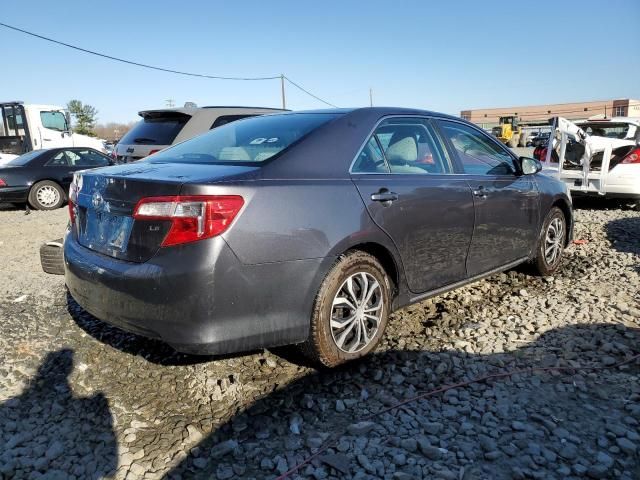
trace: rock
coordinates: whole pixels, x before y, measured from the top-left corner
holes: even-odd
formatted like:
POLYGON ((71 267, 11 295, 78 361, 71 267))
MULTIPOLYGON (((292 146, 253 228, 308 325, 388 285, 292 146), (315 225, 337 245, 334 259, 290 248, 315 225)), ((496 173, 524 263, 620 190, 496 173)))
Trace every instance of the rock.
POLYGON ((411 453, 413 453, 417 451, 417 440, 414 438, 409 438, 401 440, 400 445, 403 449, 411 453))
POLYGON ((356 458, 361 467, 365 469, 369 473, 373 474, 377 473, 375 468, 371 463, 366 455, 362 454, 358 454, 356 458))
POLYGON ((437 435, 441 432, 443 428, 443 424, 442 423, 432 422, 425 422, 427 423, 422 423, 422 426, 427 433, 433 435, 437 435))
POLYGON ((349 425, 347 429, 350 434, 356 436, 364 436, 376 427, 376 423, 369 421, 362 421, 349 425))
POLYGON ((350 460, 346 455, 342 454, 327 454, 319 457, 320 461, 340 472, 345 475, 349 473, 350 467, 350 460))
POLYGON ((50 461, 57 459, 61 455, 63 454, 65 449, 63 444, 59 441, 55 440, 49 447, 46 451, 45 454, 46 459, 50 461))
POLYGON ((624 452, 628 454, 633 454, 636 450, 636 446, 632 441, 625 437, 621 437, 616 439, 616 443, 619 448, 624 452))
POLYGON ((203 458, 197 458, 193 460, 193 464, 196 468, 201 469, 205 468, 207 464, 207 459, 203 458))
POLYGON ((527 425, 524 423, 520 421, 513 421, 511 425, 512 429, 516 431, 523 431, 527 430, 527 425))
POLYGON ((490 451, 485 453, 484 456, 485 459, 492 461, 494 461, 501 457, 501 452, 497 450, 493 450, 495 451, 490 451))
POLYGON ((213 446, 209 452, 209 456, 214 459, 218 459, 222 457, 227 455, 235 450, 238 446, 238 442, 231 439, 226 441, 221 442, 213 446))
POLYGON ((576 459, 578 455, 578 451, 576 446, 570 443, 567 443, 562 446, 558 452, 559 456, 567 460, 572 460, 576 459))
POLYGON ((336 404, 335 408, 337 412, 344 412, 346 408, 344 403, 342 400, 338 399, 336 402, 336 404))
POLYGON ((418 441, 419 447, 420 452, 426 457, 431 460, 437 460, 442 457, 442 453, 440 449, 431 445, 425 441, 418 441))
POLYGON ((228 465, 224 464, 219 464, 216 470, 216 478, 219 480, 226 480, 230 479, 234 477, 234 471, 232 467, 228 465))

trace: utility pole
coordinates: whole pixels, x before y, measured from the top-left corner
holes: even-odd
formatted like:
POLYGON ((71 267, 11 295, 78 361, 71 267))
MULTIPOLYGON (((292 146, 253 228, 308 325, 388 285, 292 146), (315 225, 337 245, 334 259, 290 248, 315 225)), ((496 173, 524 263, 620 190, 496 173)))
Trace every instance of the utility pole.
POLYGON ((171 108, 175 106, 174 100, 172 99, 167 99, 166 101, 165 99, 166 106, 167 108, 171 108))
POLYGON ((369 90, 370 103, 370 107, 373 107, 373 91, 371 87, 369 90))
POLYGON ((283 74, 282 73, 280 77, 281 81, 281 90, 282 108, 283 110, 286 109, 286 105, 285 88, 285 78, 283 74))

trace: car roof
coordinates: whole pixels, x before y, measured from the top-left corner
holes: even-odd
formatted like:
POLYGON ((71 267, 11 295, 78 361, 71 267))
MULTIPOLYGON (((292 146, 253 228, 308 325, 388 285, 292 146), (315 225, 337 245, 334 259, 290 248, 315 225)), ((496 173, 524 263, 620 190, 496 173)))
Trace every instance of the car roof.
POLYGON ((396 115, 416 115, 427 116, 464 121, 464 120, 459 117, 443 113, 427 110, 402 107, 391 107, 381 106, 379 107, 340 108, 304 110, 278 113, 287 115, 294 114, 316 113, 335 114, 345 114, 357 112, 368 112, 381 115, 379 116, 396 115))
POLYGON ((246 111, 249 110, 253 111, 278 112, 285 112, 290 111, 277 108, 244 106, 205 106, 201 107, 186 107, 164 108, 142 110, 138 112, 139 117, 145 114, 154 113, 171 113, 169 112, 181 113, 193 116, 197 112, 207 109, 232 110, 246 111))

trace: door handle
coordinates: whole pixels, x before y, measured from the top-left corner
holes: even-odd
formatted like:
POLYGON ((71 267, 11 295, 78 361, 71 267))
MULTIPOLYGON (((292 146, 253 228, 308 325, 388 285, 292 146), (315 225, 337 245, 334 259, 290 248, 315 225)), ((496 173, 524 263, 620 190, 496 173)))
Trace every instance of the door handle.
POLYGON ((386 189, 382 189, 377 193, 371 194, 371 200, 389 204, 394 201, 398 199, 398 194, 394 192, 391 192, 386 189))
POLYGON ((476 189, 472 191, 473 195, 480 198, 485 199, 487 198, 487 190, 483 187, 485 186, 480 186, 476 189))
POLYGON ((51 141, 51 139, 49 138, 44 138, 41 140, 46 141, 51 141))

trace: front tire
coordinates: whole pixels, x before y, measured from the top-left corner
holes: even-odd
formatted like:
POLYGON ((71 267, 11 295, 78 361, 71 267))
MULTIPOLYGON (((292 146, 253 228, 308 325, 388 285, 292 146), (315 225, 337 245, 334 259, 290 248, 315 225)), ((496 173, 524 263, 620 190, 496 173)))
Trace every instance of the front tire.
POLYGON ((60 208, 63 204, 65 200, 65 195, 60 185, 52 181, 46 180, 38 182, 32 186, 29 194, 28 201, 32 208, 39 210, 52 210, 60 208))
POLYGON ((546 217, 541 231, 536 250, 536 255, 533 260, 533 265, 537 273, 543 276, 548 276, 553 274, 558 268, 561 262, 566 242, 567 230, 567 224, 565 216, 562 210, 557 207, 553 207, 548 213, 546 217))
POLYGON ((323 282, 316 298, 312 315, 309 338, 302 345, 302 353, 315 363, 327 367, 333 367, 366 355, 378 345, 386 327, 390 310, 391 286, 387 274, 376 258, 362 251, 352 251, 340 257, 323 282))

